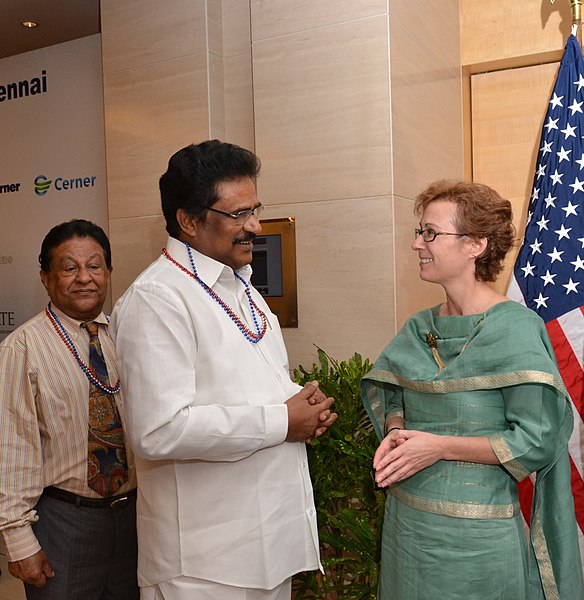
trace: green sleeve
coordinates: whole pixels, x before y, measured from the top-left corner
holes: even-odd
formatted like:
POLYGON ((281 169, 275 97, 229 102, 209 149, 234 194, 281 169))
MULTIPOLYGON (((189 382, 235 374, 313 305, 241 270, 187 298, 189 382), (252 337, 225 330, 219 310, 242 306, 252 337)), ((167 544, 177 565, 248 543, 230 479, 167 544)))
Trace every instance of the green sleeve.
POLYGON ((540 470, 552 461, 557 452, 558 436, 566 410, 566 399, 555 389, 545 385, 530 383, 503 388, 502 393, 505 405, 505 417, 508 423, 508 429, 488 437, 492 447, 503 467, 519 482, 533 472, 540 470))
POLYGON ((364 378, 361 382, 361 390, 363 402, 367 411, 379 440, 383 439, 385 435, 385 424, 388 419, 394 416, 403 416, 404 412, 403 405, 403 389, 396 385, 364 378))

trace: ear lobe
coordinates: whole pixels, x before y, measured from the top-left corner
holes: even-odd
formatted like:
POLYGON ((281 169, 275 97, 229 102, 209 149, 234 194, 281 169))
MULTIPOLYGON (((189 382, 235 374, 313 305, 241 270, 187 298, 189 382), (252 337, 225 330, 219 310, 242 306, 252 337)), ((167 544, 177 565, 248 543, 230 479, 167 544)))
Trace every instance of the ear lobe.
POLYGON ((48 276, 46 272, 42 270, 39 271, 40 275, 41 281, 46 290, 48 291, 48 276))
POLYGON ((190 237, 195 237, 197 232, 198 220, 197 218, 189 214, 182 208, 177 210, 176 214, 176 218, 180 228, 184 234, 190 237))

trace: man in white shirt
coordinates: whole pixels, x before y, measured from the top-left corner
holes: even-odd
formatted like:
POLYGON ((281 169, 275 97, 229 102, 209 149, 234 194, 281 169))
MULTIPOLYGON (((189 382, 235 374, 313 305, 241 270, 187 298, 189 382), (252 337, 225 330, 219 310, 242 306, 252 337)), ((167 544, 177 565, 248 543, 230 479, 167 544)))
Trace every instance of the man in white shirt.
POLYGON ((262 207, 256 196, 255 180, 261 167, 253 152, 215 140, 184 148, 171 157, 167 171, 160 179, 162 205, 169 237, 162 254, 136 280, 114 307, 111 324, 118 350, 120 374, 126 394, 125 424, 136 458, 139 487, 138 501, 139 581, 143 600, 290 600, 291 576, 320 566, 316 516, 304 442, 325 432, 338 416, 331 412, 332 398, 325 398, 315 382, 301 388, 290 380, 287 356, 278 322, 259 293, 250 285, 253 240, 261 230, 259 217, 262 207))

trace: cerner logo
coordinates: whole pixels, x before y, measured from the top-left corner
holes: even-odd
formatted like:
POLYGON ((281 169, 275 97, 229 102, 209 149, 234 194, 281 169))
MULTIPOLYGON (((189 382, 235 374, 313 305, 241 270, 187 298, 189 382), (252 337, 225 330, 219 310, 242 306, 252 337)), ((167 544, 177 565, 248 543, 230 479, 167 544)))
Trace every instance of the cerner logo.
POLYGON ((52 180, 47 179, 44 175, 40 175, 35 178, 34 182, 35 186, 35 193, 40 196, 44 196, 50 188, 52 180))
POLYGON ((43 175, 39 175, 34 179, 35 189, 35 193, 40 196, 44 196, 49 190, 54 181, 54 189, 59 192, 94 187, 97 176, 76 177, 68 178, 58 177, 52 180, 43 175))

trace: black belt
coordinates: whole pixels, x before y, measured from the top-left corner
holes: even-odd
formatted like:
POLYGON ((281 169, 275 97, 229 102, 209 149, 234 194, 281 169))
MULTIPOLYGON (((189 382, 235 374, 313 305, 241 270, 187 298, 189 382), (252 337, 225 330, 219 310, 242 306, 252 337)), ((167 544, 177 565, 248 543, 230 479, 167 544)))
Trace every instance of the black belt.
POLYGON ((135 498, 137 492, 135 488, 127 493, 115 496, 104 498, 91 498, 77 495, 62 489, 51 486, 44 489, 44 495, 59 500, 79 506, 94 508, 110 508, 114 510, 120 509, 127 505, 131 500, 135 498))

